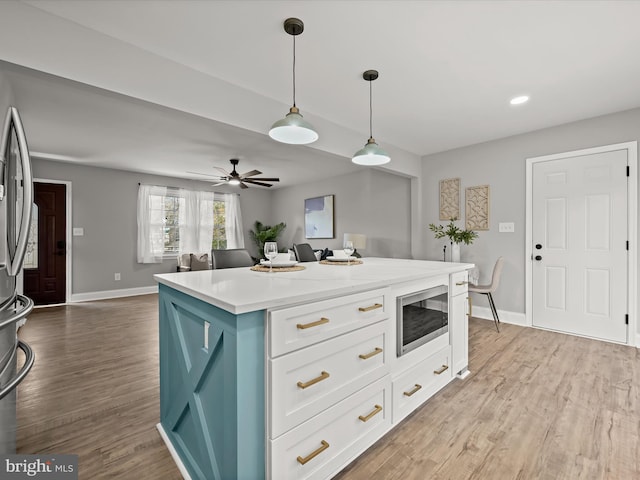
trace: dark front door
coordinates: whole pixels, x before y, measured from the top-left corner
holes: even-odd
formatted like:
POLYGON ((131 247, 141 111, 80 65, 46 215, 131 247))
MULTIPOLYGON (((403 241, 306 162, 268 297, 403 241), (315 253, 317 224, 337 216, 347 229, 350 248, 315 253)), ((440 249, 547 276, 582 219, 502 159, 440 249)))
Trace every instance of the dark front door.
POLYGON ((25 295, 33 299, 36 305, 65 303, 66 278, 66 185, 41 183, 35 182, 34 187, 34 224, 32 229, 33 237, 30 243, 33 248, 33 261, 25 265, 24 272, 24 289, 25 295))

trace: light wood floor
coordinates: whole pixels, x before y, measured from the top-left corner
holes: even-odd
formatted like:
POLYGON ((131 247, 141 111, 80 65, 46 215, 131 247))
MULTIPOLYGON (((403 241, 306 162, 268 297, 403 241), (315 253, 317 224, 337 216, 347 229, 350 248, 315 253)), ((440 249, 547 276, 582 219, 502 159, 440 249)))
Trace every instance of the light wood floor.
MULTIPOLYGON (((335 478, 342 480, 509 479, 640 479, 640 353, 634 348, 505 324, 498 335, 490 321, 472 319, 470 323, 470 369, 472 373, 465 381, 455 380, 389 433, 335 478)), ((157 296, 149 295, 36 310, 20 332, 20 337, 32 345, 36 353, 36 365, 18 390, 18 453, 78 453, 81 479, 176 479, 181 478, 155 427, 159 418, 157 312, 157 296)))

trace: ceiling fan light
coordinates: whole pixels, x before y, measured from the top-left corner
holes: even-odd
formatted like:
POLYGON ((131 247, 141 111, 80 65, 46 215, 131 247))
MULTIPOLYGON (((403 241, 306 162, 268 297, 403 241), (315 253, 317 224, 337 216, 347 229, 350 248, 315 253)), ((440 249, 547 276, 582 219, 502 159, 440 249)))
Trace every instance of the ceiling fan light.
POLYGON ((275 122, 272 126, 269 132, 269 136, 273 139, 280 142, 288 144, 308 144, 316 141, 319 137, 317 133, 309 123, 305 120, 296 107, 291 107, 290 112, 282 119, 275 122))
POLYGON ((359 165, 372 166, 382 165, 390 162, 390 157, 388 153, 379 147, 373 138, 370 138, 365 146, 353 155, 352 162, 359 165))
POLYGON ((241 183, 240 180, 232 178, 228 182, 229 185, 239 185, 241 183))

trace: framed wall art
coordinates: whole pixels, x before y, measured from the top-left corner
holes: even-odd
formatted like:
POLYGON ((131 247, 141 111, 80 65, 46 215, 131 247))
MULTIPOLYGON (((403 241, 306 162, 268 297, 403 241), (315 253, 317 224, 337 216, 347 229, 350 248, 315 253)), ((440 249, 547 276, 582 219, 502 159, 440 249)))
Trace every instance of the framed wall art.
POLYGON ((468 230, 489 230, 489 204, 490 192, 489 185, 484 185, 465 188, 465 207, 466 219, 465 228, 468 230))
POLYGON ((305 199, 304 203, 305 213, 305 238, 310 239, 327 239, 334 238, 334 195, 323 196, 305 199))
POLYGON ((439 220, 450 220, 454 218, 460 218, 460 178, 455 178, 451 179, 445 179, 440 181, 440 203, 439 220))

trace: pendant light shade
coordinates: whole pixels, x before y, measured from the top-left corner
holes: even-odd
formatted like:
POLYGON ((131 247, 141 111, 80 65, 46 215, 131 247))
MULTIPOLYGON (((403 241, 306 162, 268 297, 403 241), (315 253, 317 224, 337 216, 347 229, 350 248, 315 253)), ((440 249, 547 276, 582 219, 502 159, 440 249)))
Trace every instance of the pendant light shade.
POLYGON ((372 82, 378 78, 378 71, 374 70, 368 70, 363 73, 364 80, 368 81, 370 86, 370 136, 367 142, 363 148, 356 152, 352 158, 352 162, 360 165, 371 166, 382 165, 391 161, 390 156, 383 149, 379 147, 372 135, 372 82))
POLYGON ((284 28, 285 32, 293 37, 293 105, 290 109, 289 113, 282 119, 275 122, 272 126, 269 132, 269 136, 275 140, 283 143, 292 144, 308 144, 314 142, 319 138, 317 133, 311 125, 304 119, 296 105, 295 100, 295 37, 304 31, 304 24, 300 19, 294 18, 288 18, 284 23, 284 28))
POLYGON ((351 162, 361 165, 371 166, 382 165, 390 162, 390 157, 388 153, 378 146, 378 145, 373 138, 369 138, 367 144, 361 149, 355 153, 351 162))

